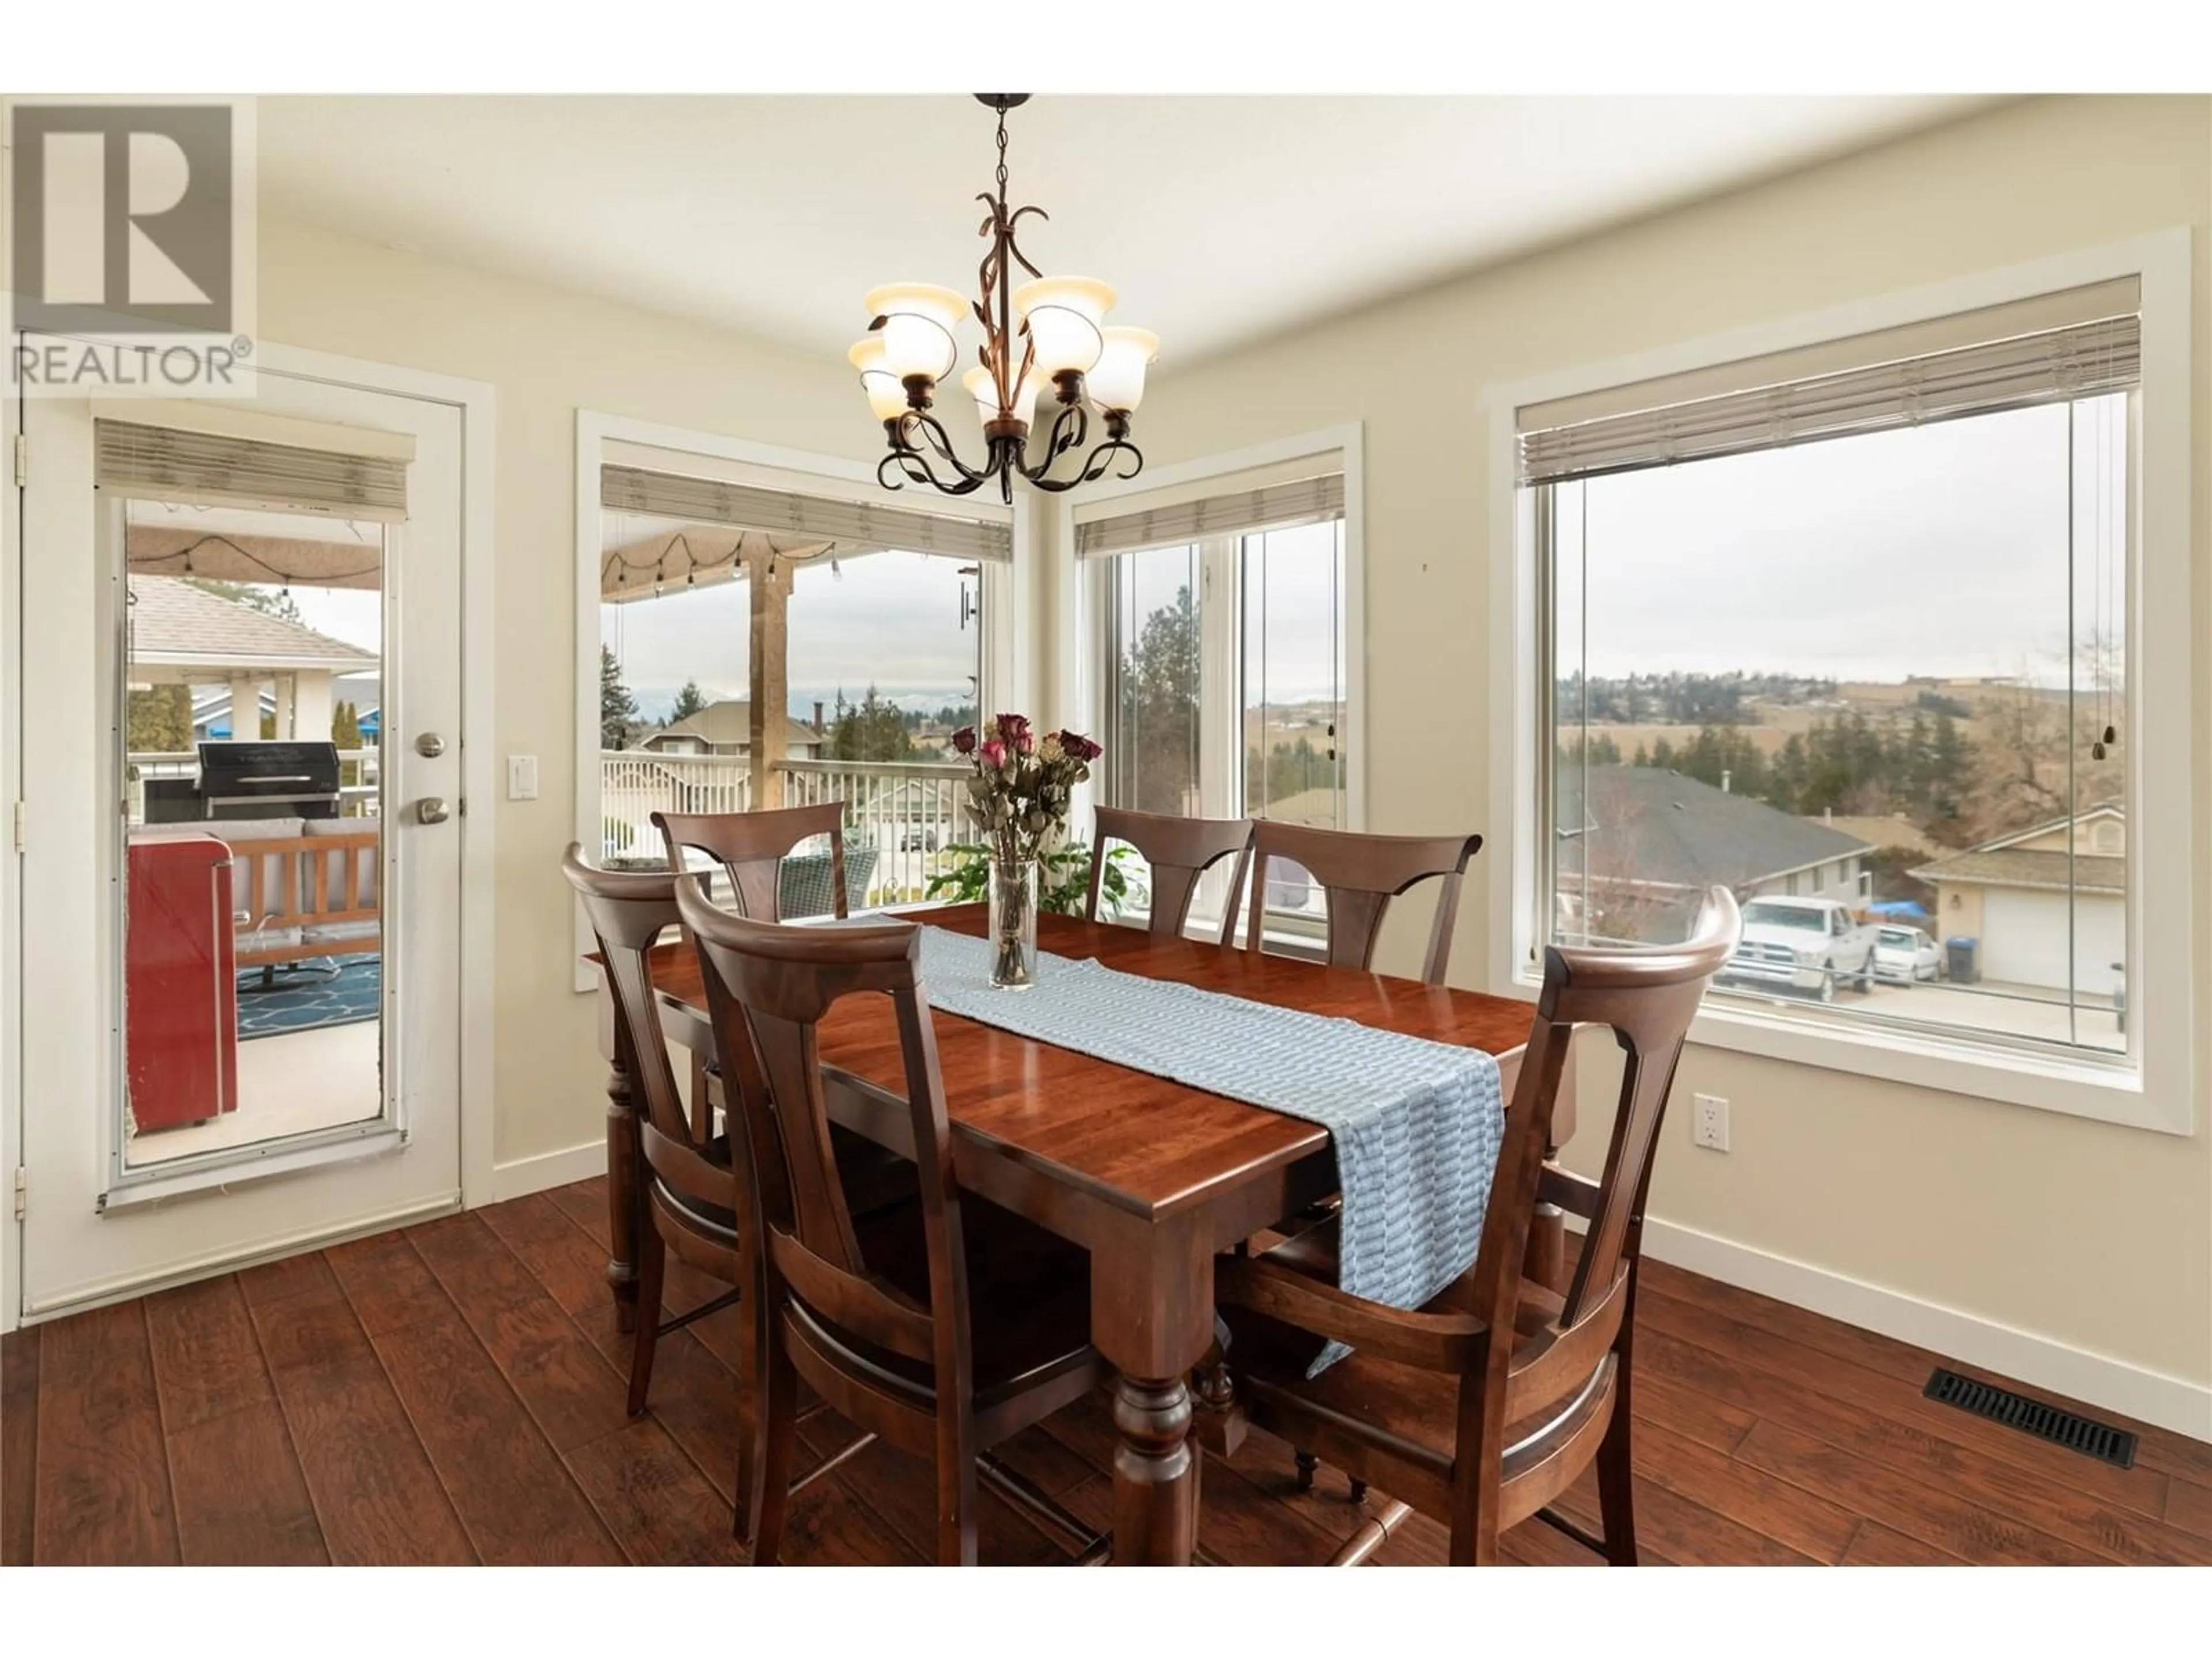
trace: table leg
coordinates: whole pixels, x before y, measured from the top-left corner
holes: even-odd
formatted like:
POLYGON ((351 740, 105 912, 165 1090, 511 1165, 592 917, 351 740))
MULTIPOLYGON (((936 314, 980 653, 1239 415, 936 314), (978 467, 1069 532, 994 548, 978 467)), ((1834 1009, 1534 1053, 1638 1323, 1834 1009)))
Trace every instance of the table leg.
POLYGON ((1123 1376, 1118 1380, 1111 1416, 1121 1437, 1115 1454, 1114 1561, 1115 1565, 1188 1565, 1195 1542, 1199 1450, 1188 1439, 1193 1415, 1190 1396, 1183 1378, 1144 1379, 1123 1376))
POLYGON ((1186 1378, 1209 1354, 1213 1335, 1212 1240, 1190 1217, 1133 1225, 1122 1237, 1095 1244, 1091 1252, 1093 1343, 1119 1373, 1111 1411, 1117 1437, 1113 1462, 1114 1564, 1126 1565, 1188 1565, 1196 1542, 1200 1448, 1190 1439, 1194 1410, 1186 1378))

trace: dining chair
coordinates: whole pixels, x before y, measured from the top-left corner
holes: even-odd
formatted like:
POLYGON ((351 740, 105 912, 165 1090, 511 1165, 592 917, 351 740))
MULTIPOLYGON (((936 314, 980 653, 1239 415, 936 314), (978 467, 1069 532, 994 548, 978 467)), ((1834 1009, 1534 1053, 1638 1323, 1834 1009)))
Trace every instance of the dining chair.
POLYGON ((1494 1564, 1499 1534, 1533 1514, 1620 1565, 1637 1562, 1630 1450, 1633 1313, 1644 1206, 1654 1152, 1683 1042, 1708 981, 1733 951, 1740 931, 1737 904, 1724 887, 1709 890, 1693 936, 1684 945, 1614 951, 1547 949, 1543 986, 1512 1100, 1474 1265, 1419 1310, 1401 1311, 1348 1295, 1338 1287, 1339 1221, 1313 1229, 1261 1254, 1217 1261, 1217 1289, 1231 1382, 1248 1419, 1299 1447, 1302 1474, 1317 1454, 1394 1497, 1338 1551, 1334 1562, 1352 1565, 1369 1557, 1413 1510, 1449 1522, 1453 1565, 1494 1564), (1546 1160, 1551 1121, 1575 1027, 1609 1026, 1626 1060, 1602 1177, 1595 1182, 1546 1160), (1522 1276, 1526 1237, 1537 1205, 1555 1204, 1585 1219, 1584 1243, 1564 1296, 1522 1276), (1604 1535, 1592 1537, 1547 1506, 1595 1462, 1604 1535), (1352 1353, 1308 1377, 1323 1339, 1349 1345, 1352 1353))
POLYGON ((684 853, 693 848, 708 854, 729 878, 738 912, 750 918, 768 922, 781 921, 780 875, 782 860, 804 841, 820 835, 830 837, 833 914, 841 920, 849 914, 842 825, 845 804, 836 800, 811 805, 725 813, 652 813, 651 821, 660 835, 670 868, 682 872, 686 866, 684 853))
MULTIPOLYGON (((611 994, 617 1048, 646 1106, 638 1123, 641 1224, 635 1250, 639 1314, 635 1325, 627 1405, 632 1416, 646 1411, 658 1340, 751 1294, 758 1305, 757 1244, 746 1221, 754 1207, 742 1168, 732 1156, 728 1134, 702 1135, 683 1110, 653 982, 649 953, 663 931, 678 922, 674 872, 609 872, 590 866, 573 843, 563 856, 562 871, 585 906, 611 994), (732 1288, 685 1313, 661 1317, 667 1253, 732 1288)), ((865 1212, 914 1200, 911 1166, 874 1144, 840 1132, 839 1152, 865 1212)), ((751 1480, 760 1466, 756 1317, 739 1334, 740 1411, 735 1532, 744 1537, 757 1502, 751 1480)))
POLYGON ((955 1185, 950 1125, 929 1006, 917 966, 921 929, 905 922, 823 929, 765 926, 719 908, 693 877, 678 881, 678 907, 699 951, 718 1052, 733 1078, 758 1206, 765 1295, 759 1307, 763 1418, 752 1560, 773 1565, 781 1547, 800 1378, 848 1420, 934 1463, 939 1560, 951 1565, 976 1561, 978 1475, 1072 1538, 1085 1562, 1103 1559, 1107 1544, 1040 1490, 981 1454, 1093 1390, 1109 1373, 1090 1341, 1089 1256, 955 1185), (903 1066, 907 1115, 919 1177, 919 1203, 864 1217, 829 1153, 830 1123, 816 1029, 841 1001, 870 996, 888 998, 903 1066))
POLYGON ((1273 859, 1283 859, 1303 866, 1325 891, 1327 916, 1327 960, 1330 966, 1369 969, 1389 902, 1425 879, 1440 877, 1442 884, 1421 978, 1431 985, 1443 983, 1466 866, 1484 842, 1480 835, 1419 837, 1369 835, 1260 820, 1254 828, 1246 949, 1261 950, 1269 867, 1273 859))
POLYGON ((1152 937, 1182 937, 1201 875, 1223 859, 1233 857, 1220 931, 1220 944, 1229 945, 1235 936, 1237 901, 1249 860, 1253 826, 1250 819, 1218 820, 1157 815, 1100 805, 1094 809, 1094 830, 1086 915, 1092 922, 1098 921, 1108 841, 1131 845, 1148 864, 1151 902, 1148 930, 1152 937))
MULTIPOLYGON (((769 922, 781 921, 781 862, 803 842, 822 835, 830 838, 831 893, 834 915, 842 920, 849 915, 842 830, 843 802, 829 802, 807 806, 721 813, 652 813, 650 821, 659 833, 669 869, 681 872, 688 868, 685 853, 694 849, 706 854, 728 878, 737 910, 746 916, 769 922)), ((693 1053, 690 1097, 695 1123, 704 1132, 719 1102, 720 1079, 704 1053, 693 1053)))

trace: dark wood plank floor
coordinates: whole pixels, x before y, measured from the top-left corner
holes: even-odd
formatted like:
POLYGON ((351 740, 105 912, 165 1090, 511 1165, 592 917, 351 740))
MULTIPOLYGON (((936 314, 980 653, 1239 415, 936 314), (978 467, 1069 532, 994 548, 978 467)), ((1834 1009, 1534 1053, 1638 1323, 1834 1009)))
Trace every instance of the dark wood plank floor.
MULTIPOLYGON (((0 1406, 0 1546, 7 1563, 689 1563, 742 1560, 729 1536, 735 1309, 664 1339, 648 1417, 624 1415, 626 1355, 605 1285, 605 1186, 592 1182, 189 1286, 8 1336, 0 1406)), ((1640 1528, 1649 1561, 1683 1564, 2212 1563, 2212 1447, 2144 1426, 2137 1466, 2118 1471, 1925 1401, 1919 1391, 1936 1356, 1654 1262, 1638 1312, 1636 1450, 1640 1528)), ((1351 1504, 1343 1477, 1325 1468, 1314 1492, 1295 1490, 1289 1448, 1256 1433, 1232 1461, 1209 1461, 1203 1480, 1202 1555, 1224 1565, 1322 1560, 1382 1496, 1351 1504)), ((793 1563, 915 1563, 929 1548, 933 1495, 921 1464, 878 1444, 810 1486, 796 1502, 785 1553, 793 1563)), ((1103 1403, 1093 1401, 1025 1432, 1006 1457, 1091 1525, 1109 1522, 1112 1432, 1103 1403)), ((987 1492, 981 1544, 987 1562, 1042 1564, 1066 1559, 1067 1547, 987 1492)), ((1595 1558, 1550 1528, 1530 1523, 1507 1535, 1505 1554, 1525 1565, 1587 1563, 1595 1558)), ((1385 1564, 1440 1563, 1443 1529, 1416 1519, 1380 1553, 1385 1564)), ((852 1431, 828 1413, 805 1425, 802 1468, 842 1449, 852 1431)), ((693 1306, 715 1289, 671 1262, 670 1308, 693 1306)), ((1595 1528, 1595 1495, 1586 1481, 1561 1506, 1595 1528)))

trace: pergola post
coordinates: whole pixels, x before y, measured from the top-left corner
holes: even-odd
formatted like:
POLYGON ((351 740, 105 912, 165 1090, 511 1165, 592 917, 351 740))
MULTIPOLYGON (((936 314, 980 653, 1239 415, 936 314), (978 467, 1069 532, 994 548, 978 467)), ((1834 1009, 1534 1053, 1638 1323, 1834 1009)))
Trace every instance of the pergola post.
POLYGON ((295 677, 279 674, 273 681, 274 717, 274 736, 280 740, 290 739, 297 735, 295 722, 295 677))
POLYGON ((259 678, 234 674, 229 680, 230 692, 229 709, 230 740, 239 742, 257 741, 259 738, 259 678))
POLYGON ((745 560, 750 606, 750 762, 754 808, 775 808, 785 804, 784 774, 780 767, 788 750, 787 605, 793 579, 791 562, 769 555, 747 554, 745 560))

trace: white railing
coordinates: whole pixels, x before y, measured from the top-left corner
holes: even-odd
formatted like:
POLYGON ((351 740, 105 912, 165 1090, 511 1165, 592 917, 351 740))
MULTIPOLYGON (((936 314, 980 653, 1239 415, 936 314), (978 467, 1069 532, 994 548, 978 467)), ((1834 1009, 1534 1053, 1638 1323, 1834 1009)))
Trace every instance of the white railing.
MULTIPOLYGON (((961 813, 969 769, 963 763, 892 763, 791 760, 778 763, 785 805, 844 803, 844 834, 851 878, 871 904, 911 902, 924 898, 930 878, 951 868, 950 845, 972 838, 961 813)), ((600 768, 602 858, 656 857, 659 849, 649 820, 654 810, 712 812, 750 811, 756 804, 748 760, 738 757, 662 755, 647 751, 602 751, 600 768)))
POLYGON ((650 821, 653 812, 729 812, 750 811, 754 804, 749 760, 740 757, 662 754, 647 750, 602 751, 600 767, 601 858, 658 856, 661 848, 650 821))
POLYGON ((973 838, 961 811, 970 769, 963 763, 855 762, 792 759, 781 763, 786 805, 807 805, 837 799, 846 805, 844 834, 849 865, 856 848, 873 848, 877 854, 868 886, 868 902, 886 904, 921 900, 931 878, 951 867, 948 847, 973 838))

